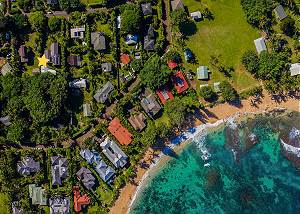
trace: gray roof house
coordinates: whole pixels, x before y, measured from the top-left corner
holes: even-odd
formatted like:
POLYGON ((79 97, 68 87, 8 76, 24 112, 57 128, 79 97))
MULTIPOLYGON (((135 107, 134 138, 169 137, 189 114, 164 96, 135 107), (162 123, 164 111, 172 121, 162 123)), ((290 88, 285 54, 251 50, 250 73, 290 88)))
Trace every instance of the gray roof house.
POLYGON ((85 26, 83 26, 79 27, 70 29, 71 38, 77 38, 82 39, 84 38, 85 26))
POLYGON ((110 62, 106 62, 101 64, 101 68, 103 72, 111 72, 112 70, 112 64, 110 62))
POLYGON ((146 92, 143 99, 141 99, 141 105, 147 114, 151 117, 155 116, 161 109, 161 107, 157 101, 155 97, 152 93, 148 92, 146 92))
POLYGON ((17 169, 18 173, 22 174, 23 175, 31 175, 29 174, 34 173, 40 170, 40 163, 35 161, 34 160, 32 157, 23 157, 20 159, 22 160, 17 163, 17 169))
POLYGON ((286 18, 287 16, 287 14, 286 14, 282 5, 278 5, 274 10, 276 17, 279 21, 280 21, 286 18))
POLYGON ((295 76, 300 74, 300 63, 293 63, 295 64, 291 64, 290 69, 291 76, 295 76))
POLYGON ((262 51, 266 51, 267 50, 264 38, 259 38, 255 40, 254 41, 254 42, 256 49, 258 53, 258 54, 262 52, 262 51))
POLYGON ((12 68, 8 62, 5 64, 4 65, 1 70, 1 73, 3 76, 9 73, 11 73, 12 69, 12 68))
POLYGON ((45 205, 43 206, 47 205, 47 197, 45 191, 46 190, 41 188, 43 187, 38 187, 34 184, 29 184, 29 196, 31 199, 33 205, 45 205))
POLYGON ((51 63, 54 65, 60 65, 61 63, 59 51, 59 44, 56 42, 51 44, 49 49, 44 51, 45 56, 49 61, 51 63))
POLYGON ((92 116, 91 109, 91 104, 87 103, 86 103, 84 104, 83 105, 83 113, 85 117, 89 117, 92 116))
POLYGON ((97 165, 93 167, 95 168, 95 169, 100 176, 103 181, 105 182, 109 181, 113 177, 115 173, 114 169, 107 165, 101 158, 101 157, 98 152, 94 151, 90 151, 89 149, 85 149, 80 151, 80 155, 91 165, 97 165))
POLYGON ((4 125, 7 126, 11 125, 10 116, 8 115, 0 118, 0 122, 4 125))
POLYGON ((76 174, 77 178, 82 181, 83 185, 89 190, 95 185, 95 178, 92 174, 92 172, 88 169, 84 167, 82 167, 76 174))
POLYGON ((182 1, 183 0, 173 0, 171 1, 171 5, 172 11, 173 11, 181 9, 184 9, 184 5, 182 1))
POLYGON ((52 156, 51 159, 51 167, 52 181, 52 185, 61 185, 62 183, 62 179, 66 178, 68 175, 68 163, 67 158, 62 157, 58 156, 52 156))
POLYGON ((127 162, 127 156, 119 147, 116 143, 108 138, 106 138, 100 145, 101 148, 106 157, 113 163, 115 167, 120 168, 118 167, 123 167, 127 162))
POLYGON ((97 172, 103 181, 106 182, 110 181, 115 174, 115 170, 111 167, 106 164, 102 159, 97 165, 97 166, 94 167, 97 172))
POLYGON ((199 66, 197 69, 197 79, 200 80, 207 80, 209 77, 208 73, 209 73, 208 67, 206 66, 199 66))
POLYGON ((144 3, 142 4, 141 5, 142 11, 144 16, 149 15, 153 14, 152 13, 152 8, 151 3, 144 3))
POLYGON ((93 46, 94 50, 105 50, 106 48, 106 42, 104 33, 100 32, 95 32, 91 33, 91 43, 93 46))
POLYGON ((109 82, 107 82, 102 88, 98 90, 94 96, 94 99, 98 102, 105 103, 108 98, 109 95, 112 90, 113 92, 114 86, 109 82))
POLYGON ((150 51, 154 50, 155 44, 155 40, 150 38, 147 36, 145 36, 144 39, 144 50, 150 51))
POLYGON ((70 214, 70 201, 69 197, 57 197, 49 199, 50 213, 51 214, 70 214))
POLYGON ((76 79, 70 82, 69 83, 69 87, 74 88, 86 88, 87 84, 87 83, 86 79, 82 78, 78 79, 76 79))

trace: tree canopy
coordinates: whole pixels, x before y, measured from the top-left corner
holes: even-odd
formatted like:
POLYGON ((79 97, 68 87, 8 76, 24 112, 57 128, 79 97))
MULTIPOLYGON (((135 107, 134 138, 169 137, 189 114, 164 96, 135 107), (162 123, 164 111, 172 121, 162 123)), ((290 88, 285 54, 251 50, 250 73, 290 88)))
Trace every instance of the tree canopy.
POLYGON ((29 21, 32 27, 32 29, 38 32, 41 32, 46 29, 45 28, 47 20, 43 12, 41 11, 37 11, 30 13, 29 17, 29 21))
POLYGON ((200 96, 204 98, 206 100, 210 100, 216 96, 216 95, 211 86, 204 86, 200 88, 200 93, 199 91, 200 96))
POLYGON ((153 90, 157 90, 159 88, 163 86, 169 81, 169 77, 171 72, 167 66, 163 63, 158 55, 154 55, 144 64, 144 68, 142 69, 140 74, 141 74, 142 81, 149 87, 153 90))
POLYGON ((259 59, 257 55, 254 51, 250 50, 251 51, 247 51, 243 54, 242 58, 242 62, 245 67, 247 71, 253 74, 258 70, 259 64, 259 59))
POLYGON ((228 81, 222 81, 220 84, 220 88, 221 94, 224 100, 228 102, 230 102, 234 101, 237 97, 237 93, 236 91, 231 85, 228 81))
POLYGON ((139 6, 138 5, 130 4, 128 6, 127 4, 121 15, 121 19, 122 21, 121 26, 121 30, 123 34, 134 34, 139 33, 141 27, 142 19, 141 10, 139 6))
POLYGON ((183 9, 179 9, 181 10, 176 10, 171 13, 171 20, 172 24, 176 29, 177 27, 177 31, 182 32, 183 32, 184 27, 188 22, 189 21, 188 17, 186 13, 183 9))

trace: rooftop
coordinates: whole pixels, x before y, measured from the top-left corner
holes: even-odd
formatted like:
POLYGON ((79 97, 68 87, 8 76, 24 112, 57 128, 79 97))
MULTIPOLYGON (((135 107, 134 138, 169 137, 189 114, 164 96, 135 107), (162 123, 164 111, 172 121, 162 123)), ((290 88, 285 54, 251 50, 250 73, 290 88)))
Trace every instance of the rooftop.
POLYGON ((18 173, 22 174, 23 175, 31 175, 29 174, 34 173, 40 170, 40 163, 35 161, 34 160, 32 157, 23 157, 20 159, 22 160, 17 163, 17 169, 18 173))
POLYGON ((167 86, 164 86, 164 87, 158 90, 157 89, 157 94, 163 104, 167 104, 165 103, 169 100, 173 100, 174 98, 173 94, 171 92, 167 86))
POLYGON ((267 50, 264 38, 259 38, 255 40, 254 41, 254 42, 257 52, 260 53, 263 51, 266 51, 267 50))
POLYGON ((112 90, 113 92, 114 86, 110 83, 112 82, 107 82, 102 88, 98 90, 94 96, 94 99, 98 102, 105 103, 108 98, 109 95, 112 90))
POLYGON ((127 54, 122 54, 120 58, 121 61, 123 65, 125 65, 129 64, 131 60, 129 55, 127 54))
POLYGON ((74 199, 74 208, 75 212, 80 212, 82 208, 82 206, 86 206, 86 205, 90 204, 90 199, 87 194, 85 194, 82 196, 81 196, 79 191, 79 187, 75 186, 77 187, 73 187, 74 199))
POLYGON ((171 5, 172 11, 173 11, 181 9, 184 9, 184 5, 182 1, 183 0, 173 0, 171 1, 171 5))
POLYGON ((50 214, 70 214, 70 201, 69 197, 54 197, 56 198, 51 198, 49 201, 50 210, 50 214))
POLYGON ((91 43, 93 46, 94 50, 105 50, 106 48, 106 42, 104 33, 100 32, 95 32, 91 33, 91 43))
POLYGON ((141 104, 143 108, 150 117, 152 117, 156 115, 161 109, 161 107, 156 100, 155 96, 151 93, 150 92, 146 92, 144 95, 144 98, 141 99, 141 104))
POLYGON ((295 76, 300 74, 300 63, 293 63, 295 64, 291 64, 290 69, 291 76, 295 76))
POLYGON ((140 112, 140 113, 132 115, 131 115, 129 119, 128 119, 130 123, 134 128, 134 129, 138 131, 142 131, 146 126, 145 122, 146 120, 146 118, 143 113, 140 112))
POLYGON ((38 187, 34 184, 29 184, 29 196, 31 199, 33 205, 47 205, 47 199, 46 194, 44 189, 41 188, 43 187, 38 187))
POLYGON ((88 169, 84 167, 82 167, 76 174, 77 178, 82 181, 83 184, 88 190, 92 188, 95 184, 95 178, 92 174, 92 172, 88 169))
POLYGON ((113 134, 120 143, 122 145, 129 145, 132 141, 132 137, 133 137, 131 133, 124 127, 122 125, 119 119, 117 117, 113 119, 109 124, 108 130, 109 130, 111 134, 113 134))
POLYGON ((168 64, 167 62, 169 68, 172 70, 177 67, 178 67, 178 64, 175 62, 171 60, 169 62, 168 60, 168 64))
POLYGON ((147 15, 151 15, 152 13, 152 8, 151 3, 144 3, 142 4, 141 5, 142 11, 144 16, 147 15))
POLYGON ((282 5, 278 5, 274 10, 276 16, 279 21, 280 21, 286 18, 287 16, 287 14, 286 14, 282 5))
POLYGON ((207 80, 209 77, 208 73, 209 73, 208 67, 206 66, 199 66, 197 69, 197 79, 200 80, 207 80))
POLYGON ((189 88, 189 86, 182 72, 180 71, 178 71, 174 76, 173 74, 172 79, 175 89, 176 89, 178 94, 179 94, 185 91, 189 88))
POLYGON ((52 181, 52 185, 62 185, 62 179, 66 178, 68 175, 68 163, 67 158, 62 157, 58 156, 52 156, 51 159, 51 167, 52 181))

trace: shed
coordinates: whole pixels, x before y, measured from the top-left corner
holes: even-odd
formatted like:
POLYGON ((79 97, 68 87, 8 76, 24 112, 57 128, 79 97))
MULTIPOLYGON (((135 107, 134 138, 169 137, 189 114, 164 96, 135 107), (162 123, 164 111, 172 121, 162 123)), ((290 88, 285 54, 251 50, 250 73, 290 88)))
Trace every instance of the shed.
POLYGON ((134 34, 135 35, 129 34, 126 36, 126 41, 124 42, 128 45, 133 45, 137 44, 138 40, 138 36, 134 34))
POLYGON ((258 54, 262 52, 263 51, 267 51, 267 50, 264 38, 259 38, 255 40, 254 41, 254 42, 256 49, 258 53, 258 54))
POLYGON ((184 5, 182 1, 183 0, 173 0, 171 1, 171 5, 172 11, 173 11, 181 9, 184 9, 184 5))
POLYGON ((192 12, 190 15, 193 20, 198 21, 202 18, 202 15, 200 11, 194 11, 196 12, 192 12))
POLYGON ((274 10, 276 17, 279 21, 280 21, 286 18, 287 16, 287 14, 286 14, 282 5, 278 5, 274 10))
POLYGON ((87 103, 86 103, 84 104, 83 105, 83 113, 85 117, 89 117, 92 116, 91 109, 91 104, 87 103))
POLYGON ((294 63, 296 64, 291 64, 290 69, 291 76, 295 76, 300 74, 300 63, 294 63))
POLYGON ((199 66, 197 69, 197 79, 200 80, 207 80, 209 77, 208 73, 209 73, 208 67, 206 66, 199 66))
POLYGON ((152 8, 151 3, 144 3, 142 4, 141 5, 142 11, 144 16, 149 15, 153 14, 152 13, 152 8))
POLYGON ((112 63, 108 62, 103 63, 101 64, 101 68, 103 72, 111 72, 112 70, 112 63))

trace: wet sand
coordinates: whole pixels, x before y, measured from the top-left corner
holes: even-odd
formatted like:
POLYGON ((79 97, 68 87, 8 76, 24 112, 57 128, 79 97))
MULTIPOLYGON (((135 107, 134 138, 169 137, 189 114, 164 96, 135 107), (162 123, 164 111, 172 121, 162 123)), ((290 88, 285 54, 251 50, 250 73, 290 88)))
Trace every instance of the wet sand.
MULTIPOLYGON (((204 111, 199 112, 202 113, 198 119, 197 117, 193 126, 197 126, 203 124, 210 123, 214 123, 220 120, 228 118, 234 115, 238 114, 242 115, 248 113, 260 113, 274 109, 279 108, 284 108, 288 110, 295 111, 300 111, 300 100, 293 98, 286 98, 286 100, 279 103, 271 99, 271 96, 265 93, 260 103, 255 106, 251 105, 251 99, 244 100, 243 99, 239 105, 231 105, 227 103, 220 104, 212 108, 208 108, 204 111)), ((125 185, 125 188, 121 189, 120 194, 114 205, 111 209, 109 213, 112 214, 124 214, 128 212, 128 209, 135 194, 138 186, 145 176, 144 176, 148 169, 143 168, 138 165, 136 169, 136 176, 134 184, 129 183, 125 185)), ((145 162, 151 166, 153 153, 159 154, 159 151, 153 151, 150 147, 145 154, 141 162, 145 162)), ((179 151, 181 149, 185 146, 187 142, 186 142, 175 148, 175 151, 179 151)), ((164 157, 158 164, 160 165, 164 163, 169 159, 164 157)))

